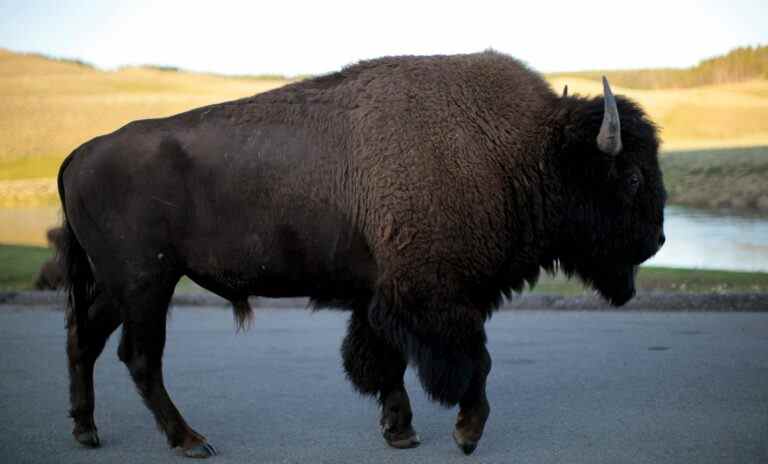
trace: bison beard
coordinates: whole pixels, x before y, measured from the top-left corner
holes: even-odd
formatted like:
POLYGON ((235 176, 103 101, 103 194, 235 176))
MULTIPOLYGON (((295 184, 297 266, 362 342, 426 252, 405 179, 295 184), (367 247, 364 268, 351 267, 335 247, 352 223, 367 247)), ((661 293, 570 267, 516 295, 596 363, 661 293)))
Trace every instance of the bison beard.
POLYGON ((402 374, 411 363, 429 397, 445 405, 460 405, 453 437, 463 453, 475 451, 490 411, 484 388, 491 364, 483 325, 502 298, 535 283, 541 268, 577 276, 617 306, 633 297, 636 268, 663 244, 664 189, 657 158, 658 142, 654 126, 634 103, 613 93, 605 80, 603 98, 557 95, 538 74, 509 57, 490 51, 473 55, 387 58, 358 63, 339 72, 298 82, 252 97, 201 108, 167 118, 134 122, 111 134, 91 140, 74 151, 61 166, 57 182, 65 215, 60 253, 69 293, 67 351, 69 363, 71 412, 76 440, 89 447, 100 444, 94 419, 93 366, 111 332, 123 325, 119 355, 171 446, 192 457, 209 457, 216 450, 185 422, 163 386, 162 365, 167 307, 176 284, 183 275, 233 302, 238 327, 250 322, 249 296, 309 296, 317 307, 332 306, 352 311, 341 354, 347 376, 360 393, 376 396, 382 407, 380 423, 385 440, 396 449, 419 445, 402 374))

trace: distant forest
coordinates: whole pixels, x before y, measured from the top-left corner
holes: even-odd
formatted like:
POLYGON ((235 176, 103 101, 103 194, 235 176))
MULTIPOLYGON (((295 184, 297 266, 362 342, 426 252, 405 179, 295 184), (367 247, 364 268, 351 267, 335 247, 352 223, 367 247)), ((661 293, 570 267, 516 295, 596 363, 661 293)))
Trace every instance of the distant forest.
POLYGON ((553 77, 566 76, 574 76, 598 80, 603 74, 609 74, 611 82, 615 85, 630 88, 645 89, 686 88, 705 85, 731 83, 754 79, 768 79, 768 46, 762 46, 752 47, 748 46, 735 49, 724 55, 711 58, 702 61, 694 67, 682 69, 669 68, 653 69, 567 72, 551 74, 553 77))

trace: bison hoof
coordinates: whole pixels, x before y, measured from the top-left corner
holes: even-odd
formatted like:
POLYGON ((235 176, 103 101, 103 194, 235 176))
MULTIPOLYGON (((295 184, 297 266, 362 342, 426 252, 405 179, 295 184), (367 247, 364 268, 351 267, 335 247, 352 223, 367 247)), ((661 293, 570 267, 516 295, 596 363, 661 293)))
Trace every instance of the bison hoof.
POLYGON ((81 444, 87 447, 92 448, 96 448, 100 446, 100 440, 98 436, 96 429, 75 433, 74 435, 75 439, 81 444))
POLYGON ((196 458, 200 459, 207 458, 217 455, 217 451, 211 444, 207 443, 202 443, 192 447, 182 450, 184 456, 190 458, 196 458))
POLYGON ((389 446, 399 449, 405 449, 414 448, 420 445, 420 438, 410 426, 406 431, 401 432, 397 432, 389 430, 383 430, 382 434, 389 446))
POLYGON ((461 436, 459 432, 455 430, 453 433, 453 437, 455 442, 461 451, 466 455, 472 454, 475 450, 479 442, 467 439, 461 436))

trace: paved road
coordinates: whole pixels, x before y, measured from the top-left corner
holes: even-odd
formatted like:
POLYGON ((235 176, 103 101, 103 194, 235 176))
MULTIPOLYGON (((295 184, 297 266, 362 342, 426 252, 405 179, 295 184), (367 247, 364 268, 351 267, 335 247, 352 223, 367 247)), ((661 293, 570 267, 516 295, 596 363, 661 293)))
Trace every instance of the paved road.
MULTIPOLYGON (((464 457, 454 446, 450 436, 455 412, 427 402, 410 370, 407 380, 414 404, 415 424, 424 442, 418 449, 401 451, 387 448, 378 433, 376 404, 357 396, 343 378, 338 352, 347 315, 343 313, 260 309, 250 332, 235 335, 229 311, 209 308, 176 308, 171 316, 165 361, 168 389, 192 425, 209 437, 221 454, 211 462, 306 463, 556 463, 768 463, 768 313, 650 313, 521 311, 497 313, 488 325, 491 352, 495 361, 488 392, 493 409, 483 442, 472 457, 464 457)), ((111 341, 97 368, 97 422, 104 447, 97 450, 82 449, 71 439, 67 407, 63 314, 49 310, 0 306, 0 462, 109 462, 116 463, 187 462, 168 449, 134 390, 125 368, 116 360, 116 337, 111 341)))

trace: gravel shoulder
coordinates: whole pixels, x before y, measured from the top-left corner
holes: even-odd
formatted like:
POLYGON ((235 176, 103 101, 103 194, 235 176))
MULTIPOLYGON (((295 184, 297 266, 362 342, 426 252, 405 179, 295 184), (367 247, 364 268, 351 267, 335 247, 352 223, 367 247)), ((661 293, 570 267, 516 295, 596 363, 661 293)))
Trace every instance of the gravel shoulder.
MULTIPOLYGON (((620 308, 612 307, 596 295, 580 296, 566 296, 550 294, 523 294, 503 303, 500 310, 567 310, 644 311, 697 311, 720 312, 768 312, 768 293, 699 293, 653 292, 638 295, 626 305, 620 308)), ((63 308, 65 301, 64 292, 52 291, 0 291, 0 306, 63 308)), ((228 301, 211 293, 193 292, 174 295, 172 305, 179 307, 195 307, 204 306, 223 307, 230 306, 228 301)), ((254 308, 300 308, 309 306, 308 298, 290 298, 278 299, 253 297, 250 301, 254 308)))

